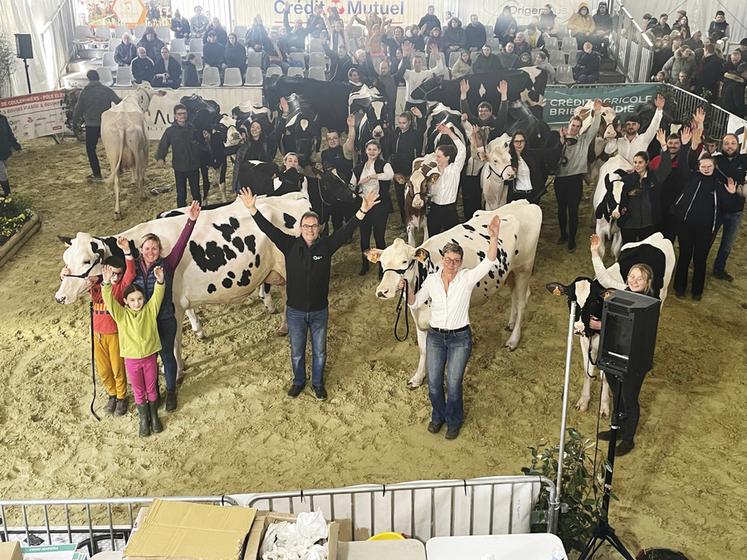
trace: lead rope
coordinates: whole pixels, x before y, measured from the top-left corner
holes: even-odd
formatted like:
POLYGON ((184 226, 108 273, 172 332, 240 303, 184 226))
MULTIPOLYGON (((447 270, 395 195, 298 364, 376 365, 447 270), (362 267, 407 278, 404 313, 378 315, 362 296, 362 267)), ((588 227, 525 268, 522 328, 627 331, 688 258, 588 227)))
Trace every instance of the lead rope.
POLYGON ((394 326, 394 334, 396 341, 403 342, 407 340, 409 336, 409 315, 405 309, 405 333, 403 338, 400 338, 398 334, 398 326, 403 309, 403 302, 406 301, 408 290, 408 279, 403 278, 405 284, 403 290, 401 290, 396 310, 396 318, 394 326))

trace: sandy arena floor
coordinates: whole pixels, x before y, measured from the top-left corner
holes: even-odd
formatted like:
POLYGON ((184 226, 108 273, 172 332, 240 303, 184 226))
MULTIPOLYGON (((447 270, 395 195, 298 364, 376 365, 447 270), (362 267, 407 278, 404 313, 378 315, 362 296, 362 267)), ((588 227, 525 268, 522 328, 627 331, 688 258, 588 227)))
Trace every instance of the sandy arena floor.
MULTIPOLYGON (((319 404, 308 391, 295 402, 284 395, 290 378, 288 340, 274 335, 281 316, 268 316, 255 298, 240 305, 200 309, 208 339, 200 342, 189 331, 185 337, 186 380, 180 391, 180 410, 165 417, 165 433, 144 440, 136 437, 136 414, 94 422, 87 411, 91 395, 87 303, 63 307, 54 302, 63 247, 55 236, 85 231, 100 234, 117 233, 174 205, 173 191, 142 203, 130 185, 124 189, 122 222, 113 222, 113 197, 105 184, 85 181, 88 170, 84 146, 68 139, 59 147, 48 138, 30 142, 8 164, 15 191, 32 200, 44 227, 0 273, 0 403, 0 495, 6 498, 41 498, 216 494, 439 478, 458 478, 517 473, 530 461, 527 447, 546 437, 556 442, 559 425, 567 316, 565 301, 548 296, 542 287, 550 280, 568 281, 592 270, 585 244, 589 226, 581 226, 579 250, 572 256, 555 244, 558 234, 553 193, 542 201, 545 218, 522 342, 514 354, 503 349, 508 299, 500 298, 472 313, 476 342, 465 383, 467 420, 460 438, 452 443, 425 431, 430 412, 426 388, 411 392, 404 386, 418 362, 415 342, 397 343, 392 336, 395 303, 375 299, 376 272, 360 279, 357 241, 339 252, 333 268, 327 377, 330 400, 319 404)), ((747 450, 745 401, 747 397, 747 295, 747 228, 743 227, 728 269, 739 278, 730 284, 709 277, 703 301, 668 299, 660 325, 656 364, 642 391, 642 418, 635 451, 617 463, 612 521, 629 548, 664 546, 679 549, 697 559, 747 557, 747 450)), ((596 414, 570 411, 569 424, 588 436, 594 434, 596 414)), ((576 345, 571 399, 576 402, 582 383, 581 356, 576 345)), ((151 168, 148 173, 149 186, 172 183, 171 171, 151 168)), ((388 241, 402 233, 398 225, 390 225, 388 241)), ((584 200, 582 223, 587 225, 590 201, 584 200)))

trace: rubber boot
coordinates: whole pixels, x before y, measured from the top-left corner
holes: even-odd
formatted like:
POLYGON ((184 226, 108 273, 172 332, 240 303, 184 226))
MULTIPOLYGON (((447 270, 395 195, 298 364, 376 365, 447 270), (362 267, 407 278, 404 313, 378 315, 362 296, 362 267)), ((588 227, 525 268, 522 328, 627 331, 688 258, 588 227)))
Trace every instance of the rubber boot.
POLYGON ((10 195, 11 194, 9 181, 5 180, 7 181, 0 181, 0 186, 2 186, 4 196, 6 197, 10 195))
POLYGON ((146 437, 150 435, 150 419, 149 406, 147 402, 143 404, 138 404, 137 408, 139 416, 139 437, 146 437))
POLYGON ((150 426, 153 433, 160 433, 163 431, 163 427, 158 416, 158 409, 157 402, 149 402, 148 404, 150 415, 150 426))
POLYGON ((170 391, 172 390, 167 390, 166 394, 165 403, 165 408, 166 412, 172 412, 176 410, 177 406, 177 394, 176 390, 170 391))
POLYGON ((368 259, 365 255, 363 256, 362 257, 362 261, 361 268, 359 272, 359 276, 363 276, 368 272, 369 268, 369 263, 368 259))

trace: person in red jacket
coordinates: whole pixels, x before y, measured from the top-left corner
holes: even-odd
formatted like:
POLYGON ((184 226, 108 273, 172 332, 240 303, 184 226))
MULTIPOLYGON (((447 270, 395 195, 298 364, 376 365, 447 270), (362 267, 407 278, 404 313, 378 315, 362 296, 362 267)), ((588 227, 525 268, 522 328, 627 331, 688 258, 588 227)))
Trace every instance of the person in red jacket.
MULTIPOLYGON (((106 309, 101 292, 102 276, 87 276, 88 289, 93 303, 93 333, 94 363, 109 398, 105 407, 106 413, 123 416, 128 410, 127 381, 123 359, 120 355, 117 324, 106 309)), ((112 292, 116 300, 122 305, 124 291, 135 279, 134 261, 126 238, 119 237, 116 244, 125 254, 127 267, 120 257, 112 256, 106 258, 102 264, 112 267, 112 292)), ((65 266, 61 272, 61 277, 70 275, 69 269, 65 266)))

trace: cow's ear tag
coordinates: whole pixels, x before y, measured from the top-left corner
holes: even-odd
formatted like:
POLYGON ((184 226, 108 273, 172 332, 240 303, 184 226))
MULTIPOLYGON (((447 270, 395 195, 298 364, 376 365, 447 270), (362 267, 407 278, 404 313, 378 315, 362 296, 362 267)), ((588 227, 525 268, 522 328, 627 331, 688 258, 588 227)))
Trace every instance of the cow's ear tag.
POLYGON ((559 283, 554 282, 546 285, 546 290, 554 296, 559 296, 564 295, 565 291, 563 286, 559 283))
POLYGON ((420 248, 421 249, 417 249, 415 253, 415 257, 418 261, 422 263, 426 261, 429 257, 429 253, 427 250, 420 248))
POLYGON ((309 121, 306 119, 301 119, 300 121, 300 125, 301 129, 305 131, 308 127, 309 125, 309 121))
POLYGON ((602 299, 606 300, 610 298, 614 294, 614 290, 610 289, 609 289, 602 293, 602 299))

